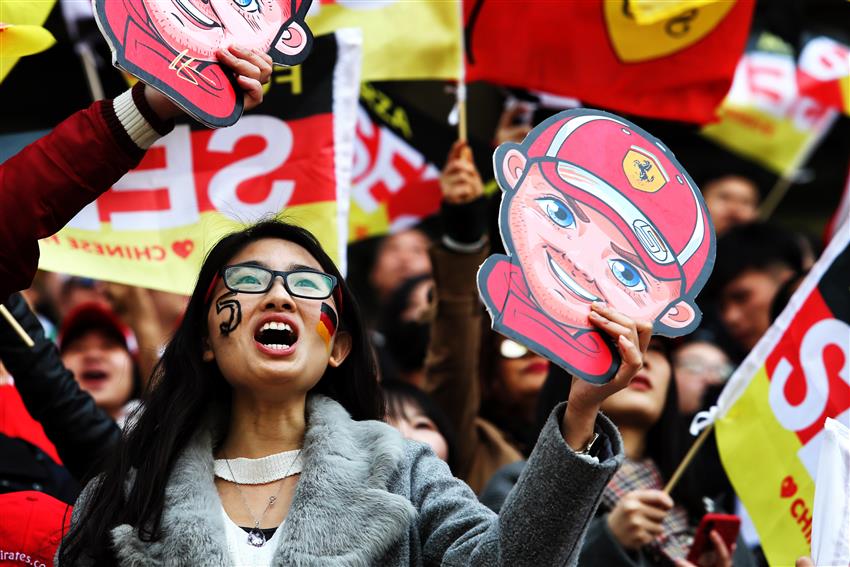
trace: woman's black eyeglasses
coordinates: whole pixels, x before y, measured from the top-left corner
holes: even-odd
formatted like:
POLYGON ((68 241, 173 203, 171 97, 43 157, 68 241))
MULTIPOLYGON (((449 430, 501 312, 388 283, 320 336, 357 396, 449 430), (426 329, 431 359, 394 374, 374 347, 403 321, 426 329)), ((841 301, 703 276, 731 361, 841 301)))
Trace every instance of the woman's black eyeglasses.
POLYGON ((236 265, 223 267, 219 272, 226 287, 231 291, 242 293, 265 293, 271 288, 276 277, 281 275, 286 291, 294 297, 313 299, 325 299, 331 296, 338 283, 335 276, 321 272, 307 269, 301 269, 289 271, 278 271, 255 265, 236 265))

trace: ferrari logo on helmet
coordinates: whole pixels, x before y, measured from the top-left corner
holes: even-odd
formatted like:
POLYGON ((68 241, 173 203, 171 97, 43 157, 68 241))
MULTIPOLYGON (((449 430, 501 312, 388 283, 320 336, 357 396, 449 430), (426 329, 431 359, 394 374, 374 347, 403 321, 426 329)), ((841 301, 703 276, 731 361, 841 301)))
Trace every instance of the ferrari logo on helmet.
POLYGON ((623 162, 623 170, 632 187, 639 191, 650 193, 658 192, 666 183, 669 180, 665 171, 653 154, 636 146, 634 146, 627 152, 623 162))

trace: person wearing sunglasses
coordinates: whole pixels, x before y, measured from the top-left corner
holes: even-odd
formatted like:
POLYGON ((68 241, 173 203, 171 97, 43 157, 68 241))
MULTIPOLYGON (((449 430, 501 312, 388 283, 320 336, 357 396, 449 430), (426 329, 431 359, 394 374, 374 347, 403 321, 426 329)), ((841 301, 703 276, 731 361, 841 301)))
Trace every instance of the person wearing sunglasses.
POLYGON ((313 235, 303 229, 277 221, 266 221, 229 235, 213 247, 202 266, 183 319, 166 349, 136 421, 119 441, 102 473, 88 484, 75 505, 71 526, 57 557, 57 565, 163 564, 244 565, 575 565, 582 535, 604 488, 622 459, 622 442, 615 428, 597 409, 606 397, 626 387, 641 365, 650 327, 608 311, 605 318, 619 334, 625 363, 608 386, 574 385, 570 401, 553 411, 519 483, 499 517, 478 502, 474 494, 427 445, 406 439, 387 423, 374 358, 356 301, 333 263, 313 235))
POLYGON ((692 416, 703 408, 707 389, 722 386, 731 375, 734 368, 725 352, 714 343, 704 340, 691 340, 676 349, 673 356, 674 374, 676 378, 679 395, 679 412, 685 416, 692 416))

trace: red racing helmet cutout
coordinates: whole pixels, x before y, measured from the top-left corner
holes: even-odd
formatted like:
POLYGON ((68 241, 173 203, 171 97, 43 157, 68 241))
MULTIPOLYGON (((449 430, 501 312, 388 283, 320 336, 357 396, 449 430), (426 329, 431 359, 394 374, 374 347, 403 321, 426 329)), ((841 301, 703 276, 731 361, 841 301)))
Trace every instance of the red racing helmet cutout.
POLYGON ((612 378, 619 365, 618 350, 608 335, 597 332, 587 319, 592 302, 601 302, 634 319, 652 321, 656 333, 674 338, 695 330, 702 317, 694 299, 708 279, 714 263, 716 243, 713 226, 700 191, 673 154, 659 140, 623 118, 599 110, 577 109, 559 113, 535 127, 521 144, 501 144, 493 156, 496 178, 504 193, 500 209, 499 226, 507 254, 489 256, 477 276, 480 294, 492 317, 495 330, 522 343, 586 381, 603 384, 612 378))
POLYGON ((313 37, 304 20, 312 0, 94 0, 96 20, 113 53, 113 64, 137 77, 166 95, 196 119, 210 127, 224 127, 234 124, 242 114, 243 100, 234 77, 217 63, 216 50, 233 45, 268 53, 275 64, 291 66, 303 62, 312 47, 313 37))

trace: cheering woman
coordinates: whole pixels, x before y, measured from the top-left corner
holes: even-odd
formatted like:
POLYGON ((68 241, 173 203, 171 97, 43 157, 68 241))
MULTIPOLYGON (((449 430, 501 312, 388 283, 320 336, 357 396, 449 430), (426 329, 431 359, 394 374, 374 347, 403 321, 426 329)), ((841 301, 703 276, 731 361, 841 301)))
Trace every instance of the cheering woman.
POLYGON ((603 400, 626 386, 640 367, 652 328, 595 305, 597 325, 613 337, 624 361, 613 381, 601 388, 576 380, 567 403, 554 409, 520 479, 498 516, 478 503, 472 491, 424 444, 408 441, 386 423, 374 362, 356 303, 335 265, 308 231, 271 220, 225 237, 208 254, 183 320, 163 356, 141 410, 101 474, 87 484, 73 511, 72 525, 57 556, 60 565, 433 565, 575 565, 584 533, 605 488, 622 459, 622 443, 615 427, 597 411, 603 400))

